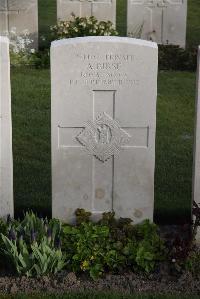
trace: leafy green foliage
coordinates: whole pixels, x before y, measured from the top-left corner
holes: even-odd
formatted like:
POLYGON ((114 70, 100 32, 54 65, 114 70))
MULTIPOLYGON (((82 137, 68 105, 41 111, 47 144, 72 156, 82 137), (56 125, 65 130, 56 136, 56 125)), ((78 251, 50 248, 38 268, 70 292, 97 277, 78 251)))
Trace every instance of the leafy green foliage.
POLYGON ((115 30, 113 25, 112 22, 108 21, 107 22, 103 21, 98 21, 94 16, 88 17, 77 17, 73 15, 72 20, 60 21, 56 25, 51 27, 52 35, 52 40, 57 39, 70 38, 88 36, 114 36, 118 35, 117 31, 115 30))
POLYGON ((53 248, 49 243, 47 239, 48 238, 43 238, 42 242, 39 245, 36 241, 31 245, 32 253, 34 261, 33 272, 32 276, 34 275, 39 276, 51 273, 55 274, 64 268, 65 264, 65 259, 60 248, 53 248))
POLYGON ((38 217, 32 212, 27 212, 21 222, 17 221, 10 221, 8 224, 8 237, 1 232, 1 238, 4 244, 3 252, 8 256, 18 274, 30 276, 39 276, 51 273, 56 273, 64 267, 65 263, 65 257, 61 251, 60 244, 61 224, 59 220, 53 219, 49 221, 38 217))
POLYGON ((172 45, 159 45, 159 69, 162 70, 178 70, 183 71, 187 70, 190 71, 194 71, 196 70, 197 60, 197 48, 191 48, 185 49, 178 47, 180 46, 172 45))
POLYGON ((50 65, 50 58, 49 49, 45 49, 45 50, 32 53, 30 52, 25 52, 21 51, 17 53, 10 51, 10 54, 11 66, 14 67, 28 66, 36 68, 48 68, 50 65))
POLYGON ((86 211, 83 209, 78 209, 75 211, 76 219, 76 224, 78 225, 82 223, 83 222, 89 222, 90 220, 91 212, 87 211, 86 211))
MULTIPOLYGON (((102 219, 97 223, 93 223, 89 221, 80 223, 80 217, 78 220, 78 226, 63 225, 62 249, 66 254, 69 268, 76 272, 88 272, 90 276, 94 279, 98 277, 107 271, 118 272, 128 268, 137 271, 144 271, 148 273, 154 270, 157 263, 163 259, 165 250, 164 245, 158 234, 158 229, 156 225, 146 221, 139 225, 132 225, 130 219, 122 219, 116 220, 114 217, 114 213, 104 213, 102 219)), ((80 211, 83 216, 86 212, 79 210, 78 217, 80 216, 80 211)))
MULTIPOLYGON (((8 223, 7 223, 1 219, 0 220, 0 233, 5 234, 7 233, 8 229, 8 223)), ((10 216, 8 216, 8 221, 9 223, 10 216)))

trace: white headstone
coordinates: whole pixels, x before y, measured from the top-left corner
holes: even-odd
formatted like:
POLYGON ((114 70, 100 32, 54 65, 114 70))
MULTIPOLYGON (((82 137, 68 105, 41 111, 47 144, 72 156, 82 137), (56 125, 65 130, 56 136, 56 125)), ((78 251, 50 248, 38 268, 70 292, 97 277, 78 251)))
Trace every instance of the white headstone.
POLYGON ((10 76, 10 72, 9 49, 9 42, 7 37, 0 37, 0 217, 3 217, 9 214, 13 217, 13 172, 12 149, 12 136, 11 113, 11 99, 10 76))
POLYGON ((139 222, 146 218, 153 219, 154 193, 154 173, 157 83, 157 47, 155 43, 128 38, 112 37, 87 37, 52 42, 51 50, 52 94, 52 156, 53 216, 64 220, 73 221, 74 209, 81 208, 92 211, 94 218, 105 212, 114 210, 117 217, 131 217, 135 222, 139 222))
POLYGON ((76 16, 83 17, 87 17, 94 16, 100 21, 111 21, 114 25, 116 21, 116 0, 57 0, 57 16, 58 20, 67 20, 71 19, 71 15, 73 14, 76 16))
POLYGON ((38 49, 38 0, 0 0, 0 35, 7 35, 12 37, 11 31, 16 32, 16 36, 22 36, 23 38, 25 32, 28 32, 28 38, 34 42, 30 42, 29 48, 38 49))
POLYGON ((179 45, 184 48, 186 40, 186 33, 187 11, 187 0, 128 0, 127 17, 127 34, 131 36, 154 41, 160 44, 170 44, 179 45))
MULTIPOLYGON (((200 46, 198 51, 197 74, 197 84, 196 103, 196 116, 195 133, 194 152, 193 174, 193 199, 196 203, 200 205, 200 46)), ((196 240, 197 238, 197 242, 200 246, 200 230, 198 227, 197 231, 197 235, 196 240)))

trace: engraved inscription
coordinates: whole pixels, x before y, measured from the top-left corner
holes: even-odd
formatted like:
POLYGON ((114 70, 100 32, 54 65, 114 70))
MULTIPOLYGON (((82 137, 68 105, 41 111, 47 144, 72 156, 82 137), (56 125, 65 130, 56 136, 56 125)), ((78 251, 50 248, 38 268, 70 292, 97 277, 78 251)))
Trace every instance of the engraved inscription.
POLYGON ((3 0, 5 1, 0 1, 0 11, 8 11, 13 12, 11 11, 16 11, 21 12, 19 11, 24 11, 28 10, 34 6, 36 2, 35 0, 28 0, 30 1, 24 0, 3 0))
POLYGON ((129 78, 129 75, 126 70, 128 65, 129 66, 135 62, 135 56, 131 54, 118 54, 108 53, 104 55, 89 54, 90 53, 85 53, 81 54, 77 54, 76 57, 77 60, 80 60, 80 65, 84 65, 80 72, 77 76, 77 78, 72 78, 68 81, 70 86, 79 85, 87 86, 88 85, 92 85, 103 86, 101 85, 110 86, 121 86, 126 85, 130 86, 135 85, 139 85, 139 81, 136 77, 135 79, 129 78))
POLYGON ((89 3, 87 2, 92 3, 111 3, 112 0, 69 0, 69 2, 81 2, 86 3, 84 2, 89 3))
POLYGON ((136 4, 150 6, 156 7, 154 6, 162 7, 166 7, 170 5, 181 5, 183 4, 183 0, 132 0, 131 3, 131 4, 136 5, 136 4))
POLYGON ((118 154, 122 148, 122 146, 126 145, 129 141, 131 137, 127 132, 120 127, 120 125, 107 114, 104 112, 97 117, 94 121, 88 121, 84 129, 78 134, 77 139, 88 151, 100 161, 105 162, 109 159, 114 155, 114 156, 118 154))

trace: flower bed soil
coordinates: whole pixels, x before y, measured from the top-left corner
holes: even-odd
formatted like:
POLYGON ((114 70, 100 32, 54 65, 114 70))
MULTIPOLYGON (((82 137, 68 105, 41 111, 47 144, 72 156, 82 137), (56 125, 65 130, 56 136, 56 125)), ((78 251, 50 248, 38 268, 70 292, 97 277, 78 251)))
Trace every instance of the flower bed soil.
POLYGON ((194 280, 192 276, 188 273, 184 273, 179 277, 172 277, 164 275, 151 275, 148 277, 137 275, 133 273, 125 273, 122 275, 108 275, 104 278, 93 281, 83 276, 78 278, 74 273, 66 273, 64 272, 58 276, 46 277, 35 279, 24 277, 0 277, 0 293, 13 294, 20 293, 24 293, 28 294, 33 293, 65 293, 71 291, 75 292, 92 291, 90 292, 98 291, 102 291, 104 292, 109 291, 128 294, 133 293, 152 293, 175 294, 179 293, 190 294, 200 294, 200 279, 194 280))

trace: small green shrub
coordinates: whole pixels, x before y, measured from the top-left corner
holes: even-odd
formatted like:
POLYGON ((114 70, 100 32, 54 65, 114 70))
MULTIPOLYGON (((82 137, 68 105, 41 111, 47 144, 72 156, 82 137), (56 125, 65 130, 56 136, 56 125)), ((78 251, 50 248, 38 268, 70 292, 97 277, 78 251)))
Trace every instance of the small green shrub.
MULTIPOLYGON (((131 269, 135 271, 144 271, 148 273, 154 270, 158 262, 162 260, 165 252, 164 245, 158 234, 158 229, 156 225, 146 221, 139 225, 132 225, 130 219, 122 219, 116 220, 114 217, 114 213, 104 213, 102 219, 97 223, 93 223, 89 221, 80 223, 80 218, 79 218, 77 226, 64 225, 63 227, 62 248, 67 257, 67 264, 68 268, 76 272, 88 272, 90 276, 94 279, 106 272, 109 271, 116 273, 126 269, 131 269)), ((80 217, 80 209, 78 215, 80 217)), ((84 214, 82 209, 81 213, 84 214)))
POLYGON ((72 16, 72 20, 60 21, 56 25, 51 27, 52 36, 52 40, 58 39, 69 38, 88 36, 114 36, 118 35, 117 31, 115 30, 113 25, 112 22, 108 21, 107 22, 103 21, 98 21, 94 16, 88 17, 80 17, 72 16))
POLYGON ((87 211, 86 211, 83 209, 77 209, 75 212, 76 220, 76 224, 79 225, 84 222, 88 222, 90 221, 90 217, 92 214, 91 212, 87 211))
POLYGON ((1 233, 1 238, 4 244, 3 252, 11 261, 19 275, 36 276, 46 275, 52 273, 56 273, 64 267, 65 263, 65 257, 61 251, 60 244, 61 224, 59 220, 53 219, 49 221, 46 219, 41 219, 31 212, 26 213, 24 218, 21 222, 17 221, 10 221, 8 224, 8 235, 1 233))
POLYGON ((35 52, 34 53, 28 52, 23 52, 21 51, 17 53, 10 51, 10 54, 11 66, 14 67, 28 66, 36 68, 48 68, 50 65, 50 58, 49 49, 46 49, 46 50, 35 52))
POLYGON ((171 45, 159 45, 159 69, 164 70, 171 70, 190 71, 194 71, 196 70, 197 60, 197 49, 193 48, 187 49, 180 48, 179 46, 171 45))

